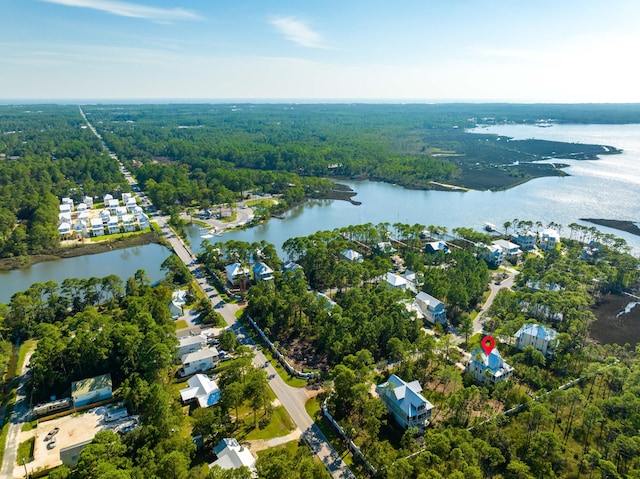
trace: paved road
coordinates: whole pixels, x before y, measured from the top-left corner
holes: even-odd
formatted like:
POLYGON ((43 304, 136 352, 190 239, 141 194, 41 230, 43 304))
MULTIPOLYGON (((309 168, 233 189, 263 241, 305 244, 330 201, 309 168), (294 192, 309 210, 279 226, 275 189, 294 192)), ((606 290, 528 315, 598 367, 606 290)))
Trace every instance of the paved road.
MULTIPOLYGON (((26 396, 25 386, 28 375, 28 364, 32 353, 30 351, 25 358, 19 380, 17 391, 16 400, 12 414, 11 414, 2 466, 0 470, 0 479, 13 479, 14 475, 14 471, 17 467, 16 461, 19 436, 22 426, 25 421, 29 410, 29 406, 26 396)), ((22 472, 19 468, 19 475, 16 477, 22 477, 22 472)))
MULTIPOLYGON (((239 322, 235 315, 239 308, 234 304, 225 303, 222 307, 216 308, 227 324, 236 334, 240 343, 251 347, 255 354, 253 360, 254 364, 265 369, 270 378, 269 383, 278 399, 287 411, 314 453, 318 456, 334 479, 356 479, 338 453, 334 449, 306 411, 305 406, 308 396, 303 388, 294 388, 286 384, 271 365, 264 367, 268 360, 258 348, 239 322)), ((208 283, 200 265, 190 250, 172 230, 167 223, 167 218, 158 214, 151 214, 159 226, 176 254, 190 269, 196 278, 199 285, 205 292, 211 288, 215 291, 214 286, 208 283)), ((90 129, 101 141, 103 145, 113 158, 117 160, 116 155, 109 151, 105 143, 80 109, 82 115, 90 129)), ((131 185, 135 185, 135 180, 120 162, 121 170, 131 185)), ((152 206, 147 196, 141 190, 138 196, 142 199, 143 205, 150 209, 152 206)), ((219 291, 209 296, 212 303, 220 303, 219 291)))

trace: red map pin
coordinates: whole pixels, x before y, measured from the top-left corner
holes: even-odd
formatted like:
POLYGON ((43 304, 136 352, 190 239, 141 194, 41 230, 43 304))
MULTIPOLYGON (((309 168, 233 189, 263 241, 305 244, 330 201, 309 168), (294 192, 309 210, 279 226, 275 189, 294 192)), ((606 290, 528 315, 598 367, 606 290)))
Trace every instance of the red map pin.
POLYGON ((495 339, 491 336, 486 336, 482 339, 481 344, 481 346, 487 355, 489 355, 494 348, 496 343, 495 339))

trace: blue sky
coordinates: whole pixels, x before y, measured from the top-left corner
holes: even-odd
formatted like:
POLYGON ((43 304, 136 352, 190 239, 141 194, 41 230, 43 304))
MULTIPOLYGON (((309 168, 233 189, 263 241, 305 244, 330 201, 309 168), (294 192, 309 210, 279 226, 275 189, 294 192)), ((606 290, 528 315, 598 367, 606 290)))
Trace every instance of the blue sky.
POLYGON ((0 99, 192 99, 337 100, 583 102, 640 102, 640 74, 637 60, 640 49, 640 3, 636 0, 481 0, 245 0, 0 0, 0 99))

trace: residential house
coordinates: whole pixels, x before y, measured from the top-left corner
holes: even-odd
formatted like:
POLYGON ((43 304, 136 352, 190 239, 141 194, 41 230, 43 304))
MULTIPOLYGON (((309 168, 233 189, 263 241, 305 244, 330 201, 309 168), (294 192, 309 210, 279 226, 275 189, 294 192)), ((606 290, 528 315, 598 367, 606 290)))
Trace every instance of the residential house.
POLYGON ((557 292, 565 289, 557 283, 543 283, 539 280, 528 280, 525 285, 531 292, 548 291, 553 291, 557 292))
POLYGON ((203 374, 196 374, 187 381, 188 386, 180 391, 181 399, 184 405, 191 402, 196 402, 200 408, 204 408, 212 406, 218 403, 220 399, 221 393, 215 381, 203 374))
POLYGON ((421 432, 423 432, 432 416, 433 404, 421 395, 422 388, 417 380, 407 383, 394 374, 385 382, 377 386, 376 390, 387 409, 394 417, 400 426, 406 429, 411 427, 415 427, 421 432))
POLYGON ((120 233, 120 229, 119 218, 116 216, 110 216, 108 221, 107 223, 107 227, 109 234, 113 234, 120 233))
POLYGON ((600 253, 601 247, 598 243, 592 241, 582 248, 581 255, 581 259, 589 263, 593 263, 600 257, 600 253))
POLYGON ((181 358, 185 355, 191 353, 198 351, 204 348, 207 344, 207 340, 204 336, 197 334, 199 335, 192 335, 183 337, 178 340, 177 352, 177 356, 181 358))
POLYGON ((208 466, 211 468, 217 466, 223 469, 237 469, 244 466, 248 468, 254 477, 257 477, 256 467, 255 465, 256 461, 249 449, 242 446, 233 438, 225 438, 212 449, 218 458, 208 466))
POLYGON ((122 201, 125 205, 127 201, 132 198, 132 194, 128 192, 123 192, 121 195, 121 196, 122 201))
POLYGON ((83 219, 79 219, 74 223, 73 228, 76 235, 83 237, 88 235, 88 228, 87 221, 83 219))
POLYGON ((108 206, 108 202, 113 199, 113 197, 112 195, 107 193, 103 197, 103 201, 106 208, 108 206))
POLYGON ((111 199, 107 201, 105 201, 105 207, 109 209, 110 213, 110 215, 117 215, 117 208, 120 207, 119 200, 115 199, 111 199))
POLYGON ((294 272, 299 270, 303 270, 302 266, 292 261, 287 261, 282 265, 281 270, 283 274, 287 272, 287 271, 294 272))
POLYGON ((106 374, 99 376, 85 379, 73 382, 71 386, 71 395, 74 407, 78 407, 112 398, 112 382, 110 374, 106 374))
POLYGON ((104 226, 101 218, 92 218, 91 221, 91 231, 93 236, 100 236, 104 235, 104 226))
POLYGON ((88 209, 86 204, 84 203, 79 203, 76 208, 76 211, 79 212, 84 212, 88 209))
POLYGON ((317 295, 325 304, 324 310, 329 310, 336 306, 338 306, 336 302, 331 299, 330 297, 323 293, 317 291, 317 295))
POLYGON ((131 197, 126 200, 124 204, 128 212, 133 212, 134 209, 137 205, 136 199, 131 197))
POLYGON ((71 211, 73 211, 74 207, 74 203, 73 199, 69 198, 63 198, 62 197, 61 204, 65 205, 69 205, 71 211))
POLYGON ((558 334, 555 330, 536 323, 530 323, 522 326, 515 334, 515 348, 522 350, 527 346, 532 346, 543 354, 547 358, 552 358, 555 354, 557 348, 558 342, 557 338, 558 334))
POLYGON ((89 219, 89 215, 87 211, 85 210, 86 211, 82 211, 78 212, 77 217, 78 220, 83 220, 88 223, 89 219))
POLYGON ((124 232, 132 232, 136 230, 136 222, 135 224, 134 216, 130 214, 125 214, 122 218, 122 223, 124 232))
POLYGON ((385 275, 385 281, 392 287, 397 289, 413 291, 414 293, 416 290, 415 285, 404 277, 390 272, 385 275))
POLYGON ((392 245, 390 242, 386 241, 387 242, 380 242, 376 244, 376 250, 384 254, 389 254, 394 253, 397 251, 392 245))
POLYGON ((216 348, 212 347, 213 348, 204 348, 195 352, 186 354, 182 356, 181 361, 183 366, 184 376, 206 371, 212 369, 215 365, 219 356, 219 354, 216 348))
POLYGON ((126 207, 122 206, 118 206, 115 210, 117 216, 120 218, 124 217, 128 212, 126 207))
POLYGON ((499 353, 498 349, 494 347, 488 355, 481 349, 477 348, 472 351, 472 358, 466 370, 473 375, 476 381, 483 384, 487 382, 496 383, 507 380, 513 375, 513 367, 506 363, 499 353))
POLYGON ((420 292, 415 298, 416 304, 427 321, 432 324, 438 323, 445 325, 447 321, 446 316, 446 310, 443 303, 437 299, 425 292, 420 292))
POLYGON ((169 305, 170 310, 172 319, 176 319, 184 314, 183 308, 187 301, 187 290, 177 290, 172 293, 172 299, 169 305))
POLYGON ((438 252, 450 253, 448 245, 443 241, 433 241, 435 242, 430 242, 425 245, 425 253, 430 254, 434 254, 438 252))
POLYGON ((477 255, 479 259, 481 259, 490 264, 497 266, 501 264, 504 260, 503 250, 500 246, 492 244, 490 245, 486 245, 482 243, 475 245, 478 247, 478 251, 477 255))
POLYGON ((513 242, 520 246, 521 250, 528 251, 534 249, 536 245, 537 236, 535 232, 528 230, 523 232, 519 232, 516 234, 512 235, 513 242))
POLYGON ((557 230, 551 229, 544 229, 540 234, 539 243, 539 247, 544 250, 548 250, 555 249, 560 243, 560 236, 557 230))
POLYGON ((503 258, 507 260, 513 261, 517 260, 522 253, 520 247, 516 244, 506 240, 499 239, 492 242, 492 245, 501 248, 503 258))
POLYGON ((360 253, 356 251, 351 249, 346 249, 342 254, 343 257, 348 261, 352 263, 360 263, 363 261, 363 257, 360 253))
POLYGON ((108 225, 109 219, 111 217, 110 212, 108 209, 104 209, 99 212, 99 216, 102 220, 105 227, 108 225))
POLYGON ((85 203, 88 209, 93 209, 93 197, 89 196, 85 196, 82 201, 84 203, 85 203))
POLYGON ((71 223, 64 222, 60 224, 59 223, 58 230, 59 235, 63 236, 67 236, 71 234, 71 223))
POLYGON ((227 275, 227 279, 229 283, 233 285, 237 285, 243 278, 245 279, 249 277, 250 272, 248 268, 244 266, 240 263, 233 263, 226 266, 225 269, 227 275))
POLYGON ((62 222, 71 223, 72 219, 72 217, 71 212, 62 212, 58 214, 59 218, 59 223, 64 223, 62 222))
POLYGON ((274 276, 273 277, 274 271, 265 263, 261 262, 257 262, 252 266, 253 274, 254 279, 256 283, 259 281, 264 281, 273 280, 274 276))
POLYGON ((72 205, 71 205, 64 203, 59 206, 59 212, 62 213, 68 213, 70 214, 72 210, 72 205))

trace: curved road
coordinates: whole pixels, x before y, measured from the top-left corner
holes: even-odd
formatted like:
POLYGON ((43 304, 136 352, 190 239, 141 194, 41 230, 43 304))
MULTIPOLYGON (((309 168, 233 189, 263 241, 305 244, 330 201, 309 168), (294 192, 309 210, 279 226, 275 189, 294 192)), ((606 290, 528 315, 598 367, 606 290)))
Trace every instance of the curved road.
MULTIPOLYGON (((289 414, 296 425, 302 432, 302 436, 310 446, 314 454, 318 456, 334 479, 355 479, 354 475, 320 430, 306 411, 305 406, 308 396, 302 388, 294 388, 286 384, 276 372, 275 368, 269 364, 265 369, 270 378, 269 384, 279 400, 289 414)), ((191 251, 171 229, 167 223, 166 218, 158 214, 152 214, 176 254, 189 268, 196 278, 199 285, 203 291, 216 287, 208 283, 204 274, 199 274, 201 266, 191 251)), ((251 347, 254 352, 253 362, 258 367, 263 367, 268 360, 258 348, 239 322, 235 315, 239 308, 234 304, 224 303, 223 307, 218 307, 217 311, 222 315, 229 328, 234 331, 240 343, 251 347)), ((88 120, 80 107, 80 112, 90 129, 99 139, 112 158, 117 159, 116 155, 108 149, 102 138, 88 120)), ((121 162, 121 170, 131 185, 137 184, 134 179, 121 162)), ((147 196, 141 192, 137 195, 141 198, 143 206, 147 208, 153 207, 147 196)), ((217 291, 216 297, 216 301, 220 301, 217 291)), ((211 303, 215 301, 210 298, 211 303)))

